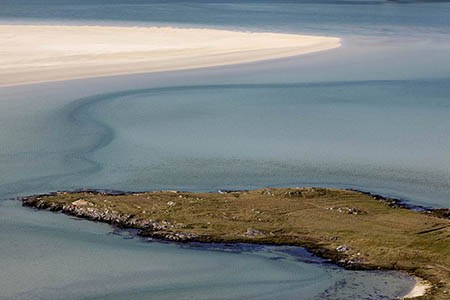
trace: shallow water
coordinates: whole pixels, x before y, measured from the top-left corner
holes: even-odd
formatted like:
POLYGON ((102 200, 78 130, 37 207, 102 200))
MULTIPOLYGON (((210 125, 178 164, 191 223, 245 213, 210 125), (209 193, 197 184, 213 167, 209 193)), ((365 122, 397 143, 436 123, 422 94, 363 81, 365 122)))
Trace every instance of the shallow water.
MULTIPOLYGON (((344 45, 341 49, 279 60, 207 69, 68 81, 0 89, 0 200, 22 195, 83 187, 128 190, 179 189, 193 191, 215 191, 219 189, 243 189, 267 186, 319 186, 353 188, 401 198, 416 204, 437 207, 449 207, 450 192, 450 4, 444 1, 428 3, 412 2, 399 4, 381 1, 234 1, 225 3, 216 1, 167 2, 163 1, 32 1, 0 1, 0 23, 46 23, 129 25, 166 25, 209 27, 343 36, 344 45)), ((381 299, 400 295, 412 284, 409 279, 392 273, 350 272, 322 264, 312 264, 271 248, 239 253, 186 249, 174 245, 151 243, 110 234, 110 227, 72 219, 62 215, 21 208, 18 201, 3 200, 0 204, 0 299, 252 299, 381 299)))

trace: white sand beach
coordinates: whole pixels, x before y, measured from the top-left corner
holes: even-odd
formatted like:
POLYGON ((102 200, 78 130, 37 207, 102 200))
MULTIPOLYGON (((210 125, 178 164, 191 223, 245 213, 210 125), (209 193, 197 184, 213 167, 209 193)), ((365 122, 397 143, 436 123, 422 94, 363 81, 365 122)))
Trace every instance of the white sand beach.
POLYGON ((77 26, 0 25, 0 86, 7 86, 52 81, 91 77, 186 69, 242 63, 293 56, 336 48, 341 45, 341 39, 333 37, 310 36, 290 34, 241 32, 207 29, 185 29, 166 27, 165 28, 77 26))
POLYGON ((428 289, 429 289, 432 287, 430 283, 423 280, 419 278, 414 278, 416 279, 416 283, 412 290, 409 293, 402 297, 402 299, 407 299, 419 297, 425 295, 428 289))

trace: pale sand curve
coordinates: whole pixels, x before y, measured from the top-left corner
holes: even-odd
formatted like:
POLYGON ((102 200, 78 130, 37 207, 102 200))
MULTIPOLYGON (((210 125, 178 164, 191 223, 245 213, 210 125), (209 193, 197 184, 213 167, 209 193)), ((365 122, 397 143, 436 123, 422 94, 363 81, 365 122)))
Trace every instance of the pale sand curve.
POLYGON ((206 29, 186 29, 166 27, 162 28, 148 27, 55 26, 21 25, 0 25, 0 86, 6 86, 90 77, 186 69, 233 64, 286 57, 326 50, 339 47, 342 40, 334 37, 309 36, 290 34, 238 32, 233 31, 206 29))
POLYGON ((419 297, 425 295, 429 288, 430 289, 432 287, 430 283, 421 279, 416 277, 416 279, 415 277, 416 283, 412 290, 407 294, 404 296, 400 298, 402 299, 407 299, 419 297))

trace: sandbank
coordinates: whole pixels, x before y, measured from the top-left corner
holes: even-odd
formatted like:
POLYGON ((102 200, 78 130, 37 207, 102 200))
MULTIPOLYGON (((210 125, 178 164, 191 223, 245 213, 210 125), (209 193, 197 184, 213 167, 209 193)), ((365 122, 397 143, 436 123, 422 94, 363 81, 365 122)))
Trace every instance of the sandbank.
POLYGON ((4 25, 0 25, 0 86, 8 86, 33 83, 92 77, 187 69, 242 63, 293 56, 336 48, 341 45, 341 39, 334 37, 310 36, 292 34, 243 32, 209 29, 187 29, 167 27, 124 27, 78 26, 4 25))

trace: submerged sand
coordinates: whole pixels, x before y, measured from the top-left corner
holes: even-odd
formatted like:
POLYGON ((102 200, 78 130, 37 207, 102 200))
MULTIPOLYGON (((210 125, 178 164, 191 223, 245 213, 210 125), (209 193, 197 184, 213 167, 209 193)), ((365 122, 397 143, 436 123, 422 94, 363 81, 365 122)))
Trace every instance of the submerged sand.
POLYGON ((341 42, 339 38, 275 33, 257 33, 207 29, 186 29, 166 27, 165 28, 80 26, 0 25, 0 86, 7 86, 41 82, 113 75, 187 69, 241 63, 292 56, 326 50, 339 47, 341 42))

